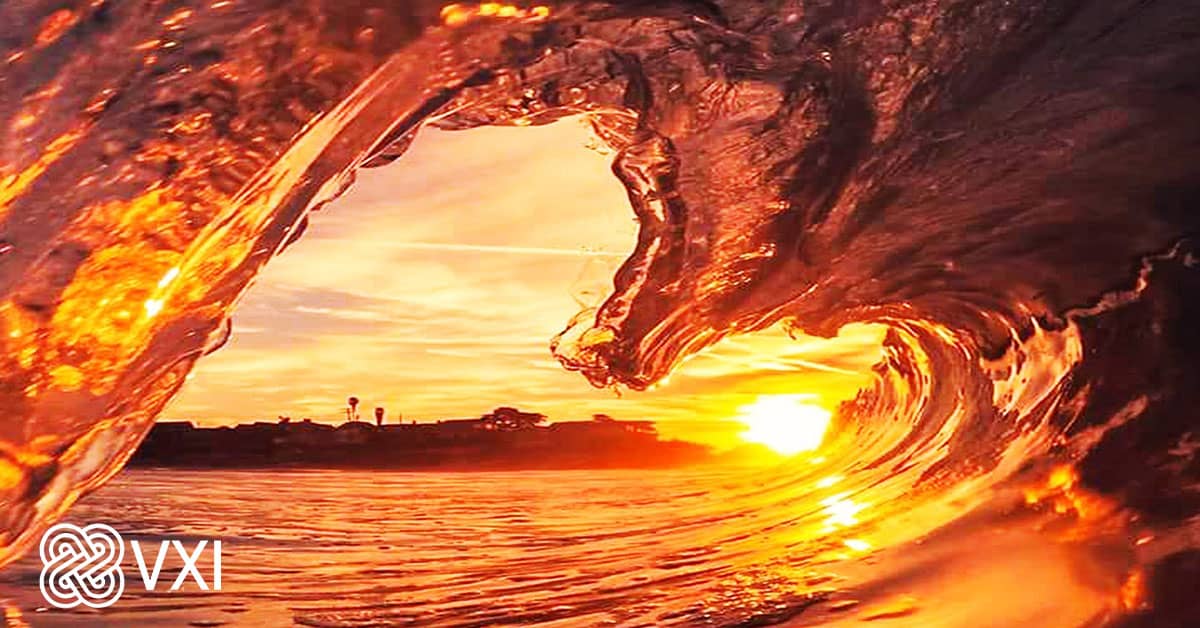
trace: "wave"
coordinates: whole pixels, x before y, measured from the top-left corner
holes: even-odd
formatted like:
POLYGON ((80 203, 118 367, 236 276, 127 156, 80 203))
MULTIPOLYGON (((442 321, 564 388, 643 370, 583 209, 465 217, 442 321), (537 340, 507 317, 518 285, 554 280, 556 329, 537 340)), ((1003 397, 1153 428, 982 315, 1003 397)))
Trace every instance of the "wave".
MULTIPOLYGON (((822 473, 851 480, 840 501, 871 503, 874 527, 904 518, 877 546, 902 547, 1016 490, 1032 511, 1046 506, 1083 527, 1120 520, 1129 555, 1105 622, 1165 621, 1188 613, 1169 583, 1196 575, 1197 452, 1197 277, 1200 182, 1200 14, 1187 2, 1016 1, 800 2, 584 2, 526 6, 415 2, 29 2, 0 5, 0 81, 11 96, 0 102, 0 373, 0 562, 12 559, 80 496, 115 475, 198 358, 225 342, 230 312, 262 265, 302 234, 306 216, 352 184, 354 170, 399 159, 422 126, 536 125, 582 114, 616 155, 613 166, 640 224, 638 242, 602 306, 575 319, 552 343, 557 359, 599 386, 649 387, 691 355, 726 338, 783 322, 804 333, 831 337, 846 323, 871 322, 890 328, 875 384, 841 407, 822 473), (1135 573, 1155 611, 1120 595, 1135 573)), ((770 508, 783 518, 785 497, 811 470, 780 469, 770 508)))

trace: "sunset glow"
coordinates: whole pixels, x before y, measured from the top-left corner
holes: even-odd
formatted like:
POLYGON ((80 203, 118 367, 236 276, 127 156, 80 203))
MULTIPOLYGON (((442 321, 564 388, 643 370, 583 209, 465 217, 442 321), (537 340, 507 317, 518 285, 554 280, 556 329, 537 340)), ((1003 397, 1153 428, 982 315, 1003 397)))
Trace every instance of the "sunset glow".
POLYGON ((815 450, 821 445, 831 419, 831 413, 820 406, 807 402, 808 397, 801 395, 765 395, 759 397, 755 402, 741 408, 737 419, 749 428, 739 436, 747 442, 762 444, 782 455, 794 455, 802 452, 815 450))
MULTIPOLYGON (((228 345, 204 359, 163 418, 213 426, 268 420, 280 415, 335 424, 344 422, 347 396, 359 396, 364 408, 385 407, 390 422, 474 417, 504 405, 544 413, 553 421, 580 420, 600 412, 621 419, 656 421, 662 435, 728 449, 743 443, 737 409, 756 401, 765 391, 820 390, 825 400, 850 398, 871 379, 871 366, 879 360, 884 328, 862 325, 843 328, 836 339, 793 338, 778 327, 753 334, 733 336, 690 360, 652 390, 618 396, 561 367, 548 350, 551 337, 582 309, 597 306, 611 293, 613 276, 634 246, 637 228, 624 190, 611 173, 611 157, 586 148, 590 131, 575 119, 531 128, 487 128, 462 132, 424 131, 399 165, 360 171, 349 193, 315 214, 304 236, 265 269, 233 315, 233 332, 228 345), (499 167, 496 149, 503 146, 504 167, 499 167), (539 181, 537 186, 512 185, 516 181, 539 181)), ((177 307, 182 268, 154 266, 150 290, 135 304, 140 314, 177 307)))

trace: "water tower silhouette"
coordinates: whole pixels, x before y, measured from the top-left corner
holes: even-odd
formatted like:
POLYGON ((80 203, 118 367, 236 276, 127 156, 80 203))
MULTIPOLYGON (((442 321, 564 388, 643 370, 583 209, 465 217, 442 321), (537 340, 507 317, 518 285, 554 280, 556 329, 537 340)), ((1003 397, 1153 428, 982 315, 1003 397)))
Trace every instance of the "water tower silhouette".
POLYGON ((382 426, 384 421, 385 409, 382 407, 376 407, 374 410, 374 414, 377 426, 382 426))
POLYGON ((359 399, 353 395, 348 398, 347 417, 348 422, 358 420, 357 407, 359 403, 359 399))

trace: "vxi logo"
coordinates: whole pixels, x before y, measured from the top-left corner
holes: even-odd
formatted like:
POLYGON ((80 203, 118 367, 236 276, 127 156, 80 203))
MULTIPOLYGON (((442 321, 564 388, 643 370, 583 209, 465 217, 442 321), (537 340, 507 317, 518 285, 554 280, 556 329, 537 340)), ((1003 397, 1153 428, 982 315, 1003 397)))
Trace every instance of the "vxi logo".
MULTIPOLYGON (((124 591, 125 577, 122 567, 125 551, 124 541, 116 530, 106 524, 92 524, 82 527, 62 522, 50 528, 41 538, 40 555, 43 565, 39 584, 45 601, 58 608, 69 609, 82 605, 93 608, 105 608, 116 602, 124 591)), ((221 540, 200 540, 190 553, 179 540, 160 541, 150 569, 142 547, 137 540, 130 540, 130 544, 145 591, 155 591, 170 547, 182 560, 182 566, 169 591, 179 590, 190 576, 202 591, 211 589, 201 573, 198 563, 206 548, 210 548, 212 572, 211 590, 221 590, 221 540)))

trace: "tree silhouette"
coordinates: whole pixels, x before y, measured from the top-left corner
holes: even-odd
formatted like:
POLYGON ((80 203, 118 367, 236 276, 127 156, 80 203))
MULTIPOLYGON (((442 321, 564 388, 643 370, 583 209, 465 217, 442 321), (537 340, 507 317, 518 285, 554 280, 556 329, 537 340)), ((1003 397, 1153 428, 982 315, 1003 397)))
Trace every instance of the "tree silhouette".
POLYGON ((483 418, 492 420, 497 429, 511 431, 532 429, 545 421, 547 416, 539 413, 523 412, 513 407, 499 407, 483 418))

